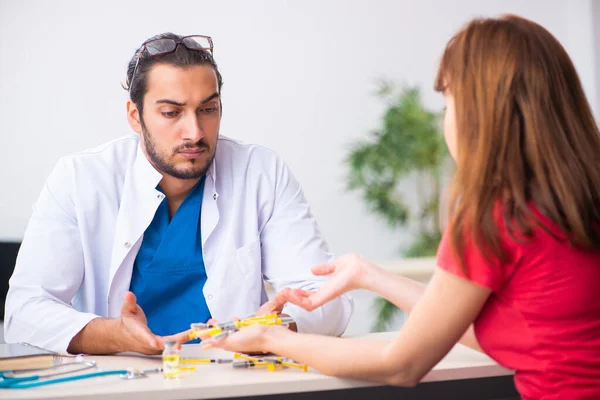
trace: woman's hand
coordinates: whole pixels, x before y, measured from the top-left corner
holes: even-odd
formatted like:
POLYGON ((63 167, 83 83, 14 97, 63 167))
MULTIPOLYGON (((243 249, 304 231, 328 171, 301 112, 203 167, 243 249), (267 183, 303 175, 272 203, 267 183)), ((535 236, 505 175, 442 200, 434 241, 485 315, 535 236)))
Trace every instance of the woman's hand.
POLYGON ((356 254, 349 254, 341 257, 333 262, 315 266, 310 270, 316 276, 331 275, 331 277, 324 283, 322 287, 315 291, 309 291, 298 289, 289 290, 282 294, 288 301, 301 307, 308 311, 311 311, 349 291, 365 287, 367 278, 370 272, 378 267, 356 254))
POLYGON ((213 347, 221 348, 229 351, 249 354, 269 352, 267 341, 269 339, 285 340, 285 335, 294 333, 283 326, 267 326, 258 324, 241 329, 233 333, 226 337, 218 339, 210 338, 203 342, 203 348, 207 349, 213 347))

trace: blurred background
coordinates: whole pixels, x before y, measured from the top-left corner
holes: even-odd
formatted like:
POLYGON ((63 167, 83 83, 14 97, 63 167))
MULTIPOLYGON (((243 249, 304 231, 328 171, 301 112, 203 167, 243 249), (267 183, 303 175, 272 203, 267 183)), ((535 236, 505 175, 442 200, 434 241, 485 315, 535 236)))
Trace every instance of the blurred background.
MULTIPOLYGON (((431 256, 435 254, 437 201, 452 167, 440 137, 439 118, 443 105, 442 96, 433 90, 433 81, 440 55, 451 36, 472 17, 514 13, 540 23, 558 38, 573 59, 596 117, 600 118, 600 0, 456 0, 452 2, 428 0, 352 0, 154 1, 0 0, 0 251, 0 306, 32 208, 45 180, 59 158, 130 133, 125 114, 126 92, 121 88, 127 63, 138 46, 147 38, 161 32, 212 35, 216 59, 224 79, 222 135, 272 148, 284 158, 302 185, 322 231, 336 255, 354 251, 389 268, 426 281, 435 264, 433 258, 406 259, 410 256, 431 256), (394 180, 386 185, 371 172, 392 173, 394 180), (394 163, 389 153, 402 155, 394 163)), ((372 330, 381 311, 379 329, 396 329, 403 318, 371 295, 360 291, 354 293, 357 308, 347 333, 358 334, 372 330)))

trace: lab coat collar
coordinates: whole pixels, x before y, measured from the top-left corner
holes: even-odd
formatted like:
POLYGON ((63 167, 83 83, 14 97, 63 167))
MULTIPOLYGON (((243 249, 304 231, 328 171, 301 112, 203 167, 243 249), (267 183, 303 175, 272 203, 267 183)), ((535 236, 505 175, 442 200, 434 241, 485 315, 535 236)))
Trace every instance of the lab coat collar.
MULTIPOLYGON (((153 167, 142 150, 140 142, 138 144, 135 159, 126 175, 117 219, 111 259, 109 297, 110 299, 112 293, 124 293, 130 283, 114 279, 130 252, 138 250, 145 230, 150 225, 158 207, 165 197, 156 187, 162 178, 161 174, 153 167)), ((120 304, 109 303, 109 315, 119 314, 120 304)))
POLYGON ((136 191, 148 192, 149 188, 155 189, 162 179, 162 174, 150 163, 141 146, 141 143, 138 143, 136 158, 133 167, 133 183, 136 191))

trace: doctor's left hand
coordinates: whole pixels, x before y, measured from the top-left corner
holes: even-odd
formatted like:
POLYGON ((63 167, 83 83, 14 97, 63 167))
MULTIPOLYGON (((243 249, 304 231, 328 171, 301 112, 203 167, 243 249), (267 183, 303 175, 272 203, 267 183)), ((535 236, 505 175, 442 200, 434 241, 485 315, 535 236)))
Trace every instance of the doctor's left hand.
MULTIPOLYGON (((284 288, 277 293, 274 298, 266 302, 256 311, 256 315, 265 315, 275 313, 279 314, 282 316, 287 317, 290 315, 284 314, 280 314, 284 306, 288 301, 290 294, 291 289, 287 288, 284 288)), ((295 332, 297 331, 297 327, 295 323, 289 324, 289 329, 295 332)), ((207 321, 208 324, 215 325, 219 322, 215 319, 211 319, 207 321)), ((236 317, 231 318, 234 320, 240 319, 236 317)), ((201 337, 202 340, 209 338, 207 337, 201 337)))
MULTIPOLYGON (((288 301, 289 294, 292 289, 284 288, 276 294, 274 298, 264 303, 255 314, 260 315, 265 315, 275 313, 279 314, 284 317, 290 317, 286 314, 280 314, 284 306, 288 301)), ((289 324, 289 330, 296 332, 297 328, 296 323, 289 324)))
POLYGON ((148 326, 147 319, 141 307, 137 304, 135 295, 131 292, 127 292, 124 298, 124 302, 121 310, 121 314, 119 326, 120 334, 124 341, 123 346, 127 351, 132 351, 147 354, 159 354, 164 348, 164 342, 170 340, 175 340, 179 345, 190 340, 189 336, 190 330, 169 336, 159 336, 152 333, 148 326))

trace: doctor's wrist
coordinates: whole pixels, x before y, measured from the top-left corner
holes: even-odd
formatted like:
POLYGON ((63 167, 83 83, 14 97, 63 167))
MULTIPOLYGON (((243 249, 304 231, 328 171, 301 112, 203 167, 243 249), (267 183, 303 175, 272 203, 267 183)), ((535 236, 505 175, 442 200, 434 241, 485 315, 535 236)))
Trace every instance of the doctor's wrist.
MULTIPOLYGON (((294 321, 288 325, 288 329, 294 332, 296 332, 298 331, 297 327, 297 323, 294 321)), ((293 319, 293 317, 286 313, 281 313, 280 316, 283 317, 288 317, 293 319)))
POLYGON ((98 317, 92 320, 80 331, 72 338, 66 351, 71 354, 109 354, 126 351, 126 345, 123 341, 123 337, 120 331, 120 319, 111 319, 98 317))

